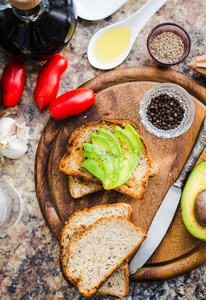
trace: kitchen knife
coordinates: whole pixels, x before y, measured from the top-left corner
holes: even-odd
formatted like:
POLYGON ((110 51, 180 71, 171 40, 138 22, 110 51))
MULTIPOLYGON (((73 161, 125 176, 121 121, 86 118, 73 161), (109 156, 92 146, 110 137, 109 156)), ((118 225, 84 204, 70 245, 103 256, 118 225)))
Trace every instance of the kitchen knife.
POLYGON ((178 178, 170 188, 167 193, 154 218, 147 233, 147 237, 140 247, 136 254, 132 260, 129 266, 130 274, 133 274, 139 270, 146 262, 161 242, 169 227, 178 206, 182 193, 184 185, 190 173, 206 145, 206 116, 203 121, 194 145, 192 149, 186 162, 183 167, 178 178))

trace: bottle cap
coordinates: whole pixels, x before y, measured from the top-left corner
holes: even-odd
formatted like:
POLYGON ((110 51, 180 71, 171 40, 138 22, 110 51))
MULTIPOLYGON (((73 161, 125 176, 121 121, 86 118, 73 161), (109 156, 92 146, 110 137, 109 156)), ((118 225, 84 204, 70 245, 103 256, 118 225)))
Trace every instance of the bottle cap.
POLYGON ((42 0, 9 0, 10 4, 11 4, 15 7, 22 10, 26 10, 31 9, 38 5, 41 1, 42 0))

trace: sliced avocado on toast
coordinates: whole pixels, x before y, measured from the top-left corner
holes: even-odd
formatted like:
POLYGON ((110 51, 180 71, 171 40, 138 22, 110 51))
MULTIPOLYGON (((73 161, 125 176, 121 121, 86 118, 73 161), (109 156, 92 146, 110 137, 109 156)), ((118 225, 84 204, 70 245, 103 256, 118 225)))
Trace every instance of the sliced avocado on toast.
POLYGON ((108 155, 110 156, 113 169, 112 175, 110 185, 108 182, 107 188, 108 190, 113 183, 113 182, 117 181, 119 177, 119 170, 120 170, 118 162, 117 155, 112 143, 104 136, 99 134, 91 134, 91 138, 93 145, 94 145, 98 146, 105 150, 108 155))
MULTIPOLYGON (((94 173, 92 174, 99 178, 102 182, 105 189, 108 189, 108 186, 110 186, 113 179, 114 172, 114 167, 113 160, 109 152, 105 151, 103 148, 98 145, 94 145, 89 143, 84 143, 83 146, 85 150, 84 157, 86 157, 91 161, 95 161, 98 163, 97 167, 102 171, 100 175, 99 174, 97 169, 96 171, 95 169, 95 173, 99 175, 98 177, 94 173), (102 180, 100 177, 105 171, 106 176, 102 180)), ((87 159, 82 164, 84 168, 88 167, 88 162, 86 163, 87 159)))
POLYGON ((97 161, 90 159, 88 159, 84 161, 82 165, 90 172, 95 176, 98 178, 103 182, 106 180, 106 175, 107 177, 105 169, 103 168, 102 167, 97 161))
POLYGON ((141 140, 138 134, 134 128, 134 127, 129 124, 126 124, 125 129, 125 130, 131 137, 135 145, 136 155, 136 164, 138 164, 139 158, 141 154, 142 150, 142 147, 141 140))
POLYGON ((91 134, 91 138, 92 144, 88 143, 84 143, 83 146, 85 151, 84 156, 88 158, 83 162, 82 166, 90 172, 101 180, 103 185, 105 189, 113 189, 122 185, 126 183, 134 171, 137 166, 141 152, 142 148, 141 141, 137 132, 130 124, 126 124, 125 129, 123 129, 119 126, 115 126, 114 133, 108 130, 101 128, 99 130, 99 134, 91 134), (101 169, 100 175, 98 170, 94 170, 96 164, 92 163, 88 163, 92 160, 97 162, 97 168, 101 169), (106 174, 105 176, 102 174, 106 174))
POLYGON ((116 136, 119 140, 121 145, 122 151, 123 160, 123 164, 121 172, 119 179, 113 186, 113 188, 120 186, 127 182, 127 181, 136 167, 136 163, 135 156, 136 155, 135 146, 133 141, 130 135, 123 129, 118 126, 115 126, 115 134, 116 136))

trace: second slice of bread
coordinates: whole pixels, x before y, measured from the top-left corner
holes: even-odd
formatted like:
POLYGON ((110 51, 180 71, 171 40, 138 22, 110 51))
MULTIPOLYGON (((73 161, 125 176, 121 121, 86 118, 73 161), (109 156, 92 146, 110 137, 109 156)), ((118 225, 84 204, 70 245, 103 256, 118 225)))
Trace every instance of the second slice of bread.
MULTIPOLYGON (((71 215, 68 221, 65 225, 62 231, 60 239, 61 254, 60 255, 60 262, 62 271, 67 280, 70 281, 66 274, 67 260, 67 254, 66 256, 67 249, 71 235, 76 231, 89 226, 95 223, 99 219, 103 217, 114 217, 121 216, 128 220, 130 220, 132 209, 130 205, 125 203, 118 203, 114 204, 106 205, 101 205, 95 206, 89 209, 83 209, 76 212, 71 215)), ((112 295, 118 297, 123 297, 128 294, 129 284, 129 276, 128 263, 124 262, 111 276, 99 290, 98 293, 101 294, 107 294, 112 295)))
POLYGON ((110 217, 106 217, 100 219, 84 230, 76 231, 70 238, 67 252, 68 262, 66 269, 67 276, 78 288, 81 294, 86 297, 90 297, 94 295, 102 285, 113 273, 140 245, 146 237, 145 232, 141 229, 138 228, 133 224, 122 217, 118 217, 114 218, 110 217))

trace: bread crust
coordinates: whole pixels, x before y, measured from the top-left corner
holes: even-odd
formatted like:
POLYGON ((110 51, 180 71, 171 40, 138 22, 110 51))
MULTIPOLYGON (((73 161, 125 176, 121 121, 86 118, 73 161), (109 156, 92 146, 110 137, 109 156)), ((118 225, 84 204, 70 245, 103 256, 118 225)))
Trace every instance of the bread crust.
MULTIPOLYGON (((123 266, 123 270, 125 275, 125 281, 123 291, 124 289, 124 293, 122 295, 121 293, 121 298, 127 296, 129 292, 129 265, 125 260, 122 265, 123 266)), ((118 297, 120 297, 120 295, 118 294, 117 294, 111 290, 109 291, 111 292, 107 293, 101 292, 101 288, 100 288, 97 293, 97 294, 104 295, 108 295, 118 297)), ((117 272, 117 271, 118 270, 114 271, 117 272)), ((110 278, 106 279, 109 280, 109 279, 110 278)), ((106 283, 107 282, 103 283, 106 284, 106 283)))

